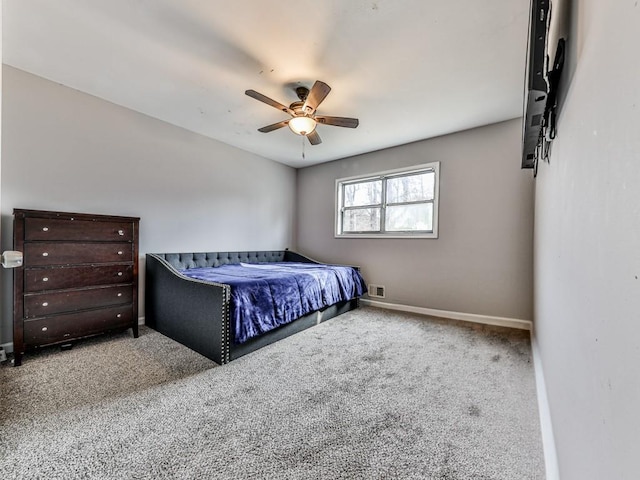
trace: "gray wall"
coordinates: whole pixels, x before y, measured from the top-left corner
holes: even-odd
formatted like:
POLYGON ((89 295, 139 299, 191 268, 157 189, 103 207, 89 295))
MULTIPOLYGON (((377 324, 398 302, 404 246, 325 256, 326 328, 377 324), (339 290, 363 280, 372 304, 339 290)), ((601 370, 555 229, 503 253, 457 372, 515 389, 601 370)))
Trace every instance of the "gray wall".
POLYGON ((531 171, 520 170, 521 133, 520 120, 502 123, 298 170, 298 250, 324 261, 355 263, 361 265, 367 282, 387 286, 385 302, 457 312, 531 320, 532 316, 533 180, 531 171), (335 179, 425 163, 441 161, 439 239, 372 239, 334 238, 335 179))
MULTIPOLYGON (((296 173, 294 169, 265 159, 10 67, 3 67, 3 119, 1 196, 2 218, 2 250, 12 247, 12 209, 21 208, 140 216, 140 251, 142 256, 147 252, 268 249, 280 249, 294 245, 294 230, 296 173)), ((2 271, 2 320, 0 332, 0 344, 11 342, 11 271, 2 271)))
POLYGON ((640 88, 640 6, 634 1, 579 0, 573 3, 573 28, 569 37, 572 80, 563 93, 563 105, 549 163, 541 163, 536 184, 535 227, 535 335, 543 365, 561 480, 638 479, 640 474, 640 343, 638 336, 640 317, 640 88))

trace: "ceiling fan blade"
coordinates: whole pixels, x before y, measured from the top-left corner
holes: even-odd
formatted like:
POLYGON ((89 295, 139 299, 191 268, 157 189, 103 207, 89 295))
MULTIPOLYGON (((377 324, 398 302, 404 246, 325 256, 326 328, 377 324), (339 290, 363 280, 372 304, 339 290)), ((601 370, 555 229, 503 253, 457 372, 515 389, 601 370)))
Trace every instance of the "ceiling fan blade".
POLYGON ((309 141, 312 145, 317 145, 322 143, 322 141, 318 133, 314 129, 314 131, 307 135, 307 137, 309 141))
POLYGON ((258 129, 259 132, 266 133, 276 130, 283 127, 287 125, 289 121, 287 120, 283 121, 263 127, 258 129))
POLYGON ((326 116, 316 116, 315 119, 318 123, 329 125, 351 128, 356 128, 359 124, 359 120, 355 118, 342 117, 326 116))
POLYGON ((308 94, 303 107, 303 111, 309 113, 313 113, 317 109, 320 104, 326 97, 331 90, 331 87, 325 83, 320 81, 316 81, 311 89, 308 94))
POLYGON ((245 94, 255 99, 289 114, 292 116, 296 115, 290 108, 254 90, 246 90, 245 94))

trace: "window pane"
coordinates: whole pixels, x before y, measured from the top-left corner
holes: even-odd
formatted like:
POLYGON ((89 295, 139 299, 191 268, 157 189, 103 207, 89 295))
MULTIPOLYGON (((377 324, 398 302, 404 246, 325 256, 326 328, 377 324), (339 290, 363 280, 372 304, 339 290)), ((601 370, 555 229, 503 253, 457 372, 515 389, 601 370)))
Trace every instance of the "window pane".
POLYGON ((382 181, 380 180, 373 180, 364 182, 348 184, 344 185, 344 206, 348 207, 357 206, 377 205, 381 203, 382 181))
POLYGON ((414 175, 402 176, 389 178, 387 181, 387 203, 398 203, 419 201, 432 200, 434 197, 434 191, 435 173, 432 171, 414 175))
POLYGON ((345 210, 343 216, 343 233, 356 232, 367 232, 380 231, 380 208, 363 208, 361 209, 345 210))
POLYGON ((386 231, 390 232, 409 231, 433 231, 433 203, 427 203, 425 204, 418 204, 391 206, 387 207, 386 212, 386 231))

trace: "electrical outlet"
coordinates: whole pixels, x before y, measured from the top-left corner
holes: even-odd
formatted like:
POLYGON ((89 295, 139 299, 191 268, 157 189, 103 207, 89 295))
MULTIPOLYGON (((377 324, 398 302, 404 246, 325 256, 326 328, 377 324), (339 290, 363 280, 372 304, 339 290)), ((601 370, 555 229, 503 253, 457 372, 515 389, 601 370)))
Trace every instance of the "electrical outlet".
POLYGON ((7 360, 6 353, 3 347, 0 347, 0 363, 3 362, 5 362, 7 360))

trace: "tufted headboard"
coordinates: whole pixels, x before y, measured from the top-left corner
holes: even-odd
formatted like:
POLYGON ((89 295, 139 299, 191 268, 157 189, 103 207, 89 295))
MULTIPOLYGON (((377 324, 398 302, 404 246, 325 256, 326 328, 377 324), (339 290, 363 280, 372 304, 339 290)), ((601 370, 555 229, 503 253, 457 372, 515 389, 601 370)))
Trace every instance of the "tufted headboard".
POLYGON ((282 250, 278 251, 253 251, 231 252, 214 252, 192 253, 176 253, 154 254, 166 261, 174 268, 178 270, 183 270, 192 268, 209 267, 216 267, 227 264, 240 263, 282 262, 286 261, 310 262, 311 260, 297 253, 287 250, 282 250))

